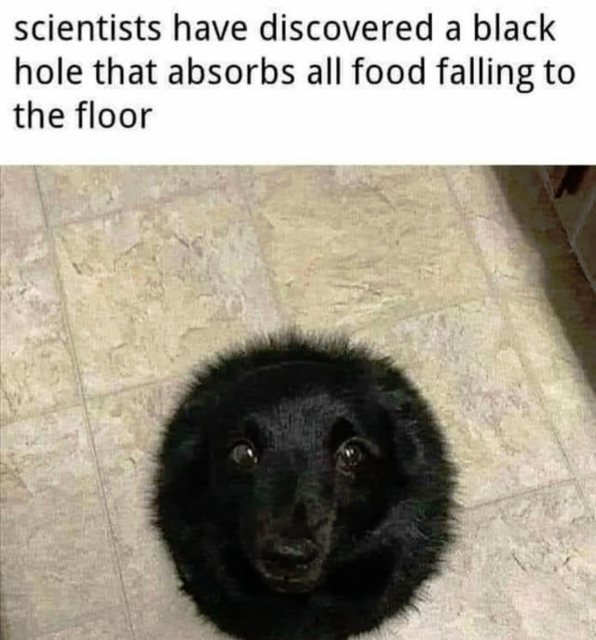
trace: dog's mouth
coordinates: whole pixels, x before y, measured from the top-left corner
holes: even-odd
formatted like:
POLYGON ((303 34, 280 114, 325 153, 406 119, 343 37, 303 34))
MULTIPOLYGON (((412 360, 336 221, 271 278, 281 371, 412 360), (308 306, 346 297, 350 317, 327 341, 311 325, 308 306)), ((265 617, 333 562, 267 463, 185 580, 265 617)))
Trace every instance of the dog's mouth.
POLYGON ((321 578, 322 568, 322 555, 317 546, 313 543, 303 541, 297 544, 282 544, 273 549, 265 548, 254 563, 255 568, 267 586, 276 592, 285 593, 303 593, 313 590, 321 578))
POLYGON ((295 565, 291 570, 271 563, 258 563, 257 566, 258 571, 266 585, 273 590, 282 593, 305 593, 313 590, 318 582, 320 577, 320 570, 317 563, 295 565))

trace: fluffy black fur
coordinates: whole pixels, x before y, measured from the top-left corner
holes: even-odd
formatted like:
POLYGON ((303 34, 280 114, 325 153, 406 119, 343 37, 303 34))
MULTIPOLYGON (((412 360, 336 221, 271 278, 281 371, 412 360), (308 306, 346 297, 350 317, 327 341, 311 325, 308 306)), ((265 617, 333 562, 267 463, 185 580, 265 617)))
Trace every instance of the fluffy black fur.
POLYGON ((423 581, 436 571, 443 550, 450 537, 450 513, 453 473, 441 434, 427 404, 406 377, 389 362, 341 338, 308 337, 295 333, 270 337, 224 355, 201 370, 167 427, 159 459, 154 505, 155 521, 174 561, 185 592, 193 599, 201 613, 230 635, 247 640, 340 640, 376 628, 383 620, 408 608, 423 581))

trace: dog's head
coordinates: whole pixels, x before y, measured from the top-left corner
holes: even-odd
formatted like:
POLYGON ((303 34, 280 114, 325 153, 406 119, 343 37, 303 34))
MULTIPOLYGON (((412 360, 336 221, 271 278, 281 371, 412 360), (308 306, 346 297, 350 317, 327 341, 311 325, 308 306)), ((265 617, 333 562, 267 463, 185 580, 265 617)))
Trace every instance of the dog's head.
POLYGON ((243 553, 264 583, 274 591, 300 593, 314 589, 335 566, 353 554, 355 545, 369 533, 407 482, 409 467, 416 456, 415 444, 403 436, 397 444, 391 417, 381 398, 366 381, 351 371, 318 363, 294 363, 284 366, 263 367, 245 376, 228 389, 229 393, 220 394, 215 423, 209 426, 209 483, 217 515, 230 531, 235 531, 243 553), (396 457, 395 446, 401 449, 396 457))

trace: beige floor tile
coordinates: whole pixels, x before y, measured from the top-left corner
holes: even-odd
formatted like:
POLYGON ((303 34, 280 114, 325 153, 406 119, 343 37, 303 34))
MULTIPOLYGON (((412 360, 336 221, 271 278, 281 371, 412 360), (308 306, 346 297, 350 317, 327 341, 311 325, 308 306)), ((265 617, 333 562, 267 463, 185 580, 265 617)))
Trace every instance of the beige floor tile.
POLYGON ((3 168, 1 172, 0 285, 0 358, 2 365, 1 377, 0 416, 5 422, 61 405, 74 403, 77 394, 76 384, 65 331, 50 250, 46 237, 40 202, 33 171, 25 168, 3 168))
POLYGON ((577 294, 571 289, 548 293, 537 288, 522 294, 509 294, 507 302, 513 327, 518 336, 520 347, 539 384, 545 399, 545 406, 572 463, 579 473, 590 473, 596 470, 596 391, 596 321, 596 298, 580 275, 580 286, 576 287, 577 294))
POLYGON ((542 387, 546 402, 546 406, 564 447, 578 473, 582 475, 596 473, 596 398, 593 391, 584 376, 577 376, 573 378, 562 379, 548 383, 544 383, 542 387))
POLYGON ((447 169, 431 166, 371 166, 364 168, 366 181, 385 197, 397 211, 413 209, 420 215, 427 214, 431 211, 442 210, 447 212, 451 219, 455 203, 449 189, 446 174, 447 169))
POLYGON ((103 617, 98 619, 92 618, 84 622, 81 622, 64 629, 39 636, 36 640, 132 640, 132 634, 125 615, 118 608, 103 617))
POLYGON ((10 640, 19 640, 31 637, 49 628, 65 626, 73 619, 104 609, 120 605, 120 590, 108 536, 109 532, 96 481, 91 452, 86 439, 80 410, 74 409, 31 420, 2 426, 2 464, 0 538, 2 561, 2 596, 10 640))
POLYGON ((583 483, 588 496, 592 503, 595 511, 596 511, 596 476, 592 477, 586 478, 583 483))
POLYGON ((462 514, 460 540, 449 558, 443 575, 432 582, 427 594, 427 601, 420 604, 420 614, 414 614, 403 624, 395 623, 398 640, 558 640, 569 637, 579 640, 588 640, 596 636, 596 548, 595 523, 586 513, 572 483, 561 486, 479 508, 462 514))
POLYGON ((520 292, 509 292, 506 297, 512 325, 518 337, 520 348, 542 390, 548 410, 568 455, 580 473, 589 473, 596 470, 596 437, 595 433, 596 379, 596 297, 581 274, 577 272, 575 283, 549 290, 534 288, 520 292))
POLYGON ((190 195, 200 193, 216 186, 223 181, 235 179, 235 170, 231 168, 220 168, 207 166, 193 167, 112 167, 104 166, 74 167, 65 166, 61 167, 39 167, 38 172, 40 183, 52 222, 66 222, 149 205, 174 196, 184 194, 190 195))
POLYGON ((438 312, 394 322, 387 319, 358 331, 356 335, 376 343, 383 352, 393 356, 411 375, 427 396, 444 425, 461 472, 459 495, 464 504, 473 504, 566 478, 568 473, 562 454, 550 432, 527 379, 511 340, 510 334, 497 306, 488 298, 438 312))
POLYGON ((280 300, 289 310, 292 320, 309 327, 344 327, 366 322, 381 315, 406 315, 453 301, 480 295, 486 290, 484 278, 462 228, 458 211, 451 204, 449 192, 440 170, 421 169, 395 170, 393 182, 385 176, 370 175, 316 168, 243 169, 242 178, 280 300), (371 186, 376 176, 381 187, 371 186))
POLYGON ((166 413, 174 397, 179 396, 180 386, 170 384, 129 391, 112 396, 92 400, 89 404, 90 419, 100 467, 104 483, 122 573, 131 609, 135 611, 144 608, 148 603, 176 592, 177 582, 174 570, 166 556, 165 550, 152 527, 150 505, 155 459, 166 413))
POLYGON ((498 280, 500 286, 513 289, 533 286, 541 288, 554 282, 577 283, 580 272, 577 262, 571 254, 565 231, 551 206, 538 173, 525 168, 495 170, 487 167, 448 168, 446 173, 467 215, 489 270, 498 280))
POLYGON ((150 523, 151 515, 149 504, 157 449, 165 417, 172 409, 183 388, 182 384, 170 383, 145 389, 133 390, 112 396, 91 401, 90 408, 94 436, 103 477, 123 576, 136 635, 144 640, 159 639, 166 637, 185 639, 205 638, 210 640, 225 637, 215 632, 211 625, 199 619, 191 602, 178 591, 178 582, 174 568, 150 523))
POLYGON ((44 225, 41 207, 41 203, 34 168, 30 167, 0 167, 0 185, 1 225, 2 235, 7 235, 12 238, 22 237, 26 234, 42 229, 44 225))
MULTIPOLYGON (((525 356, 529 361, 540 382, 548 384, 563 379, 573 378, 582 367, 582 359, 586 364, 596 363, 596 328, 581 301, 569 292, 567 309, 557 314, 553 308, 552 302, 547 293, 539 289, 527 290, 523 295, 509 295, 507 301, 513 326, 518 335, 525 356)), ((596 315, 596 300, 593 311, 596 315)))
POLYGON ((527 357, 531 360, 539 379, 547 382, 574 376, 578 365, 596 372, 596 299, 571 249, 561 223, 551 206, 537 174, 525 169, 494 171, 488 168, 460 168, 447 171, 475 229, 475 236, 487 265, 511 311, 511 316, 527 357))
POLYGON ((91 394, 173 375, 195 364, 196 360, 253 331, 265 330, 276 325, 277 313, 253 228, 245 216, 242 202, 233 186, 226 184, 224 188, 208 191, 199 196, 176 198, 156 208, 133 209, 110 217, 67 226, 57 232, 57 244, 75 342, 86 388, 91 394))
POLYGON ((190 600, 181 594, 172 592, 166 595, 140 609, 133 611, 133 623, 136 636, 145 640, 162 640, 166 638, 176 638, 176 640, 230 640, 230 636, 221 633, 210 623, 206 619, 198 617, 194 606, 190 600))
POLYGON ((596 403, 596 299, 571 249, 561 223, 549 202, 538 173, 526 168, 493 170, 488 168, 452 168, 447 172, 474 228, 476 239, 505 304, 523 356, 529 363, 546 399, 546 405, 568 455, 580 473, 594 472, 596 462, 596 446, 593 407, 596 403))

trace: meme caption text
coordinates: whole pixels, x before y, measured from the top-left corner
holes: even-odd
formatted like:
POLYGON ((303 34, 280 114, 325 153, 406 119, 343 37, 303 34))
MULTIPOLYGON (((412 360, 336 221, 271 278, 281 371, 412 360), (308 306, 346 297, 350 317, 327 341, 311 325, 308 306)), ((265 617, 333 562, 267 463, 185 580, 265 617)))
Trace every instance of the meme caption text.
POLYGON ((428 86, 449 90, 509 91, 521 97, 540 91, 564 90, 580 80, 576 61, 558 58, 557 45, 562 25, 547 11, 536 11, 515 20, 503 12, 475 11, 448 19, 423 10, 414 18, 361 19, 349 18, 309 19, 274 10, 261 20, 202 18, 174 10, 167 21, 136 15, 105 14, 93 19, 73 19, 49 13, 34 19, 16 19, 12 30, 17 53, 13 61, 13 81, 19 101, 9 105, 15 130, 79 129, 84 130, 128 130, 149 129, 158 114, 150 89, 213 91, 220 89, 285 90, 307 85, 313 92, 346 87, 371 90, 419 91, 428 86), (92 59, 77 58, 77 46, 114 43, 114 49, 92 59), (109 99, 118 88, 139 89, 139 104, 117 104, 109 99), (235 53, 243 43, 258 43, 259 55, 240 60, 238 55, 230 59, 225 46, 233 44, 235 53), (175 60, 160 56, 159 42, 175 44, 180 54, 175 60), (67 103, 53 104, 44 97, 43 89, 59 89, 67 103), (428 54, 427 44, 439 41, 444 49, 440 55, 428 54), (294 53, 301 44, 308 49, 308 58, 294 53), (155 47, 155 55, 146 55, 148 47, 155 47))

